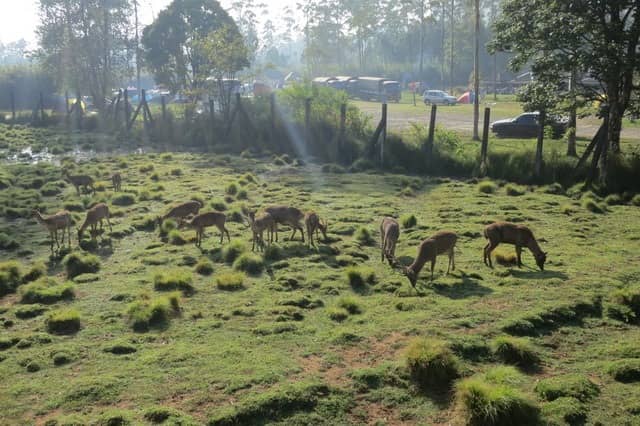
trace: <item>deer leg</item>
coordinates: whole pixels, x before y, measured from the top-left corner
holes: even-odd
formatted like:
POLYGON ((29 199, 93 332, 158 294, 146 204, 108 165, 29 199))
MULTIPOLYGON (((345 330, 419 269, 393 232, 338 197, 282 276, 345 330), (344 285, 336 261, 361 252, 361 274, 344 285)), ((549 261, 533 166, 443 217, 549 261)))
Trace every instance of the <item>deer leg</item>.
POLYGON ((452 271, 455 271, 455 257, 454 248, 452 248, 451 251, 451 257, 452 271))
POLYGON ((436 261, 436 257, 435 256, 431 262, 431 281, 433 281, 434 275, 434 270, 436 261))
POLYGON ((516 245, 515 250, 516 250, 517 260, 517 265, 520 269, 522 266, 521 257, 522 249, 523 248, 518 245, 516 245))
POLYGON ((491 257, 491 254, 494 249, 499 245, 494 243, 490 241, 485 249, 486 263, 488 260, 488 266, 492 268, 493 268, 491 257))
POLYGON ((297 230, 297 228, 295 227, 293 227, 293 231, 291 237, 290 236, 290 241, 292 241, 294 237, 297 230))
POLYGON ((304 244, 305 240, 304 235, 304 231, 302 227, 298 225, 298 227, 301 233, 302 237, 302 241, 304 244))
POLYGON ((386 244, 385 239, 383 234, 381 242, 381 262, 384 262, 384 260, 386 252, 386 244))
POLYGON ((110 232, 113 232, 111 223, 110 222, 109 218, 107 215, 106 220, 109 226, 110 232))
POLYGON ((227 236, 229 243, 230 241, 230 236, 228 230, 227 231, 226 227, 223 227, 223 229, 225 233, 227 236))

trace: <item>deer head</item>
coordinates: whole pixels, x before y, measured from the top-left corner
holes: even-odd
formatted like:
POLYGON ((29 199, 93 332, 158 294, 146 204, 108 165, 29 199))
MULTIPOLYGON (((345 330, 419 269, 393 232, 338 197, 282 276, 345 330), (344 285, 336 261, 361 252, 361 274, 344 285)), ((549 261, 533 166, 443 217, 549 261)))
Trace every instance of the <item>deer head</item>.
POLYGON ((547 255, 547 253, 545 252, 540 252, 539 254, 535 256, 535 259, 537 264, 541 271, 544 271, 544 265, 546 261, 547 255))

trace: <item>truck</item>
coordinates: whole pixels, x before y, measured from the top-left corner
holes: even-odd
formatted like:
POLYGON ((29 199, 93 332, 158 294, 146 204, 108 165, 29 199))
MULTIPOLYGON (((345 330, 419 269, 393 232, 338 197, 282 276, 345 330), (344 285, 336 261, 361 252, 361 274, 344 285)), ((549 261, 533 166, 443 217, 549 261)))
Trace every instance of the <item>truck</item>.
POLYGON ((351 93, 352 96, 357 97, 363 100, 378 101, 392 101, 399 102, 401 97, 401 91, 399 82, 379 77, 358 77, 355 86, 355 93, 351 93))

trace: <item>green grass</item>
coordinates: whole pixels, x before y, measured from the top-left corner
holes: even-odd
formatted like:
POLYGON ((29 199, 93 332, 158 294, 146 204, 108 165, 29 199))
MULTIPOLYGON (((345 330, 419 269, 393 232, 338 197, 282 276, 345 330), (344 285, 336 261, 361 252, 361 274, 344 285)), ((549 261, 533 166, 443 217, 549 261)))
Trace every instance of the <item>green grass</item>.
MULTIPOLYGON (((544 421, 584 418, 587 424, 622 424, 636 418, 640 391, 635 380, 639 333, 634 308, 640 269, 634 260, 640 235, 640 210, 629 202, 633 195, 622 194, 625 204, 606 205, 606 199, 588 196, 607 207, 605 215, 583 209, 578 188, 518 186, 523 195, 507 195, 507 183, 495 177, 496 191, 489 195, 479 192, 478 181, 386 173, 320 172, 320 166, 275 167, 270 155, 245 157, 172 152, 166 161, 162 154, 104 155, 82 164, 83 170, 102 181, 126 161, 126 188, 132 195, 148 191, 150 198, 136 196, 136 204, 116 208, 110 245, 96 245, 90 253, 99 259, 99 271, 78 274, 68 283, 63 251, 50 256, 48 232, 32 219, 13 219, 4 215, 5 207, 28 212, 34 205, 51 214, 72 201, 87 206, 116 196, 110 189, 78 198, 73 188, 65 184, 61 194, 49 196, 20 185, 59 181, 60 168, 9 164, 0 173, 12 176, 10 186, 0 192, 0 231, 15 249, 0 249, 1 260, 19 262, 15 291, 0 297, 0 375, 7 384, 0 395, 4 424, 44 424, 48 420, 74 420, 83 425, 122 417, 137 425, 166 419, 165 424, 245 423, 248 418, 278 424, 454 424, 487 408, 494 418, 538 407, 544 421), (227 221, 232 243, 218 244, 218 230, 207 227, 205 238, 216 241, 206 248, 168 244, 154 229, 154 220, 172 205, 200 195, 208 209, 226 196, 225 189, 233 183, 248 192, 249 201, 225 200, 226 214, 282 203, 317 212, 330 223, 330 239, 314 248, 287 238, 292 231, 281 225, 278 247, 259 256, 264 268, 258 276, 234 270, 234 262, 250 251, 250 232, 244 223, 227 221), (395 256, 405 266, 415 258, 418 242, 441 229, 457 231, 456 272, 445 276, 447 258, 437 257, 435 280, 412 289, 401 272, 380 261, 378 224, 385 215, 401 218, 413 215, 417 223, 410 228, 402 227, 395 256), (530 225, 549 259, 543 272, 537 270, 530 252, 523 250, 524 267, 487 267, 482 263, 483 226, 499 219, 530 225), (494 340, 505 335, 526 338, 526 349, 540 358, 534 369, 507 366, 494 350, 494 340), (155 290, 154 275, 178 270, 189 274, 194 291, 190 296, 155 290), (70 309, 80 312, 80 330, 68 335, 48 334, 46 320, 52 312, 70 309), (475 402, 463 412, 455 390, 468 378, 481 381, 475 402), (439 341, 418 352, 415 374, 404 357, 413 339, 439 341), (420 384, 438 378, 440 361, 456 368, 442 386, 420 384), (627 311, 628 322, 611 316, 612 307, 627 311), (158 173, 163 189, 156 191, 149 174, 158 173), (354 271, 353 278, 365 284, 352 286, 346 271, 354 271), (598 394, 587 399, 593 389, 584 379, 597 384, 598 394), (413 190, 411 199, 399 193, 404 187, 413 190), (152 173, 139 171, 146 164, 154 164, 152 173), (170 176, 173 168, 182 169, 182 176, 170 176), (570 214, 562 213, 563 204, 573 207, 570 214), (38 334, 49 335, 49 342, 35 338, 38 334), (32 268, 35 280, 26 282, 32 268), (245 175, 260 176, 255 183, 245 175)), ((502 140, 489 151, 506 152, 514 140, 502 140)), ((497 252, 514 254, 513 246, 500 245, 497 252)), ((509 350, 521 354, 521 346, 510 340, 509 350)), ((518 140, 524 151, 534 144, 518 140)), ((77 224, 85 217, 73 212, 77 224)), ((194 232, 180 228, 186 237, 194 232)))
POLYGON ((170 291, 179 290, 186 294, 192 294, 195 290, 192 284, 193 282, 193 278, 191 273, 182 269, 174 269, 155 273, 153 278, 154 288, 159 291, 170 291))
POLYGON ((46 322, 47 329, 50 333, 59 334, 73 334, 80 330, 80 315, 78 311, 74 309, 63 309, 51 312, 47 317, 46 322))
POLYGON ((526 369, 534 368, 539 362, 539 356, 536 351, 531 342, 523 338, 519 338, 508 336, 502 336, 493 340, 492 344, 492 348, 495 355, 504 362, 510 364, 514 364, 526 369))
POLYGON ((451 384, 453 380, 459 376, 459 362, 445 341, 421 338, 416 338, 409 343, 404 356, 406 364, 414 381, 423 389, 427 389, 433 386, 440 387, 447 386, 451 384))
POLYGON ((88 273, 97 273, 100 269, 100 260, 96 255, 79 252, 76 251, 69 254, 62 260, 65 267, 66 273, 69 278, 73 278, 78 275, 88 273))
POLYGON ((233 268, 236 270, 245 272, 250 275, 260 275, 264 269, 264 262, 262 257, 255 254, 249 253, 245 253, 237 257, 233 263, 233 268))

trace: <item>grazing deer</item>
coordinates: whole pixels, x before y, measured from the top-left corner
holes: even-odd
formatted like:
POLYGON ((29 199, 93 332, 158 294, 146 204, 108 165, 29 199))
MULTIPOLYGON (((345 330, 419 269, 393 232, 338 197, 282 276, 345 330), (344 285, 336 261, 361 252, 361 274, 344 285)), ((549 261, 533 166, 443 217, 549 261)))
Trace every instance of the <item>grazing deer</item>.
POLYGON ((256 241, 260 249, 263 249, 265 245, 263 235, 265 230, 267 230, 269 243, 273 242, 273 235, 275 231, 276 224, 272 215, 268 213, 264 213, 256 217, 255 212, 249 212, 248 215, 253 236, 252 252, 255 250, 256 241))
POLYGON ((199 201, 192 200, 187 202, 182 203, 173 207, 164 215, 158 218, 158 225, 161 226, 164 221, 169 218, 174 218, 178 219, 182 222, 187 217, 190 215, 197 215, 202 205, 199 201))
POLYGON ((62 244, 64 245, 65 228, 67 230, 69 247, 71 246, 71 233, 72 219, 70 213, 65 210, 55 213, 57 214, 46 216, 42 216, 39 211, 33 209, 32 216, 40 223, 46 227, 50 234, 51 244, 50 248, 53 253, 53 248, 54 240, 59 249, 60 245, 58 238, 58 231, 62 229, 62 244))
POLYGON ((122 178, 121 175, 118 171, 111 176, 111 179, 114 191, 119 192, 121 189, 122 178))
POLYGON ((385 256, 391 266, 395 263, 395 250, 398 238, 399 238, 400 230, 398 222, 394 219, 390 217, 385 217, 382 221, 380 226, 381 238, 381 261, 384 262, 385 256))
POLYGON ((85 194, 88 190, 90 187, 92 191, 95 195, 94 179, 87 175, 70 175, 67 169, 63 170, 63 175, 76 189, 79 196, 80 194, 80 187, 84 187, 85 194))
POLYGON ((216 212, 204 212, 206 213, 198 214, 185 223, 196 230, 196 246, 200 248, 203 237, 205 228, 211 226, 215 226, 221 231, 221 240, 220 242, 222 245, 225 233, 229 241, 230 241, 229 233, 225 227, 226 220, 226 216, 224 213, 216 212))
POLYGON ((415 287, 419 273, 427 261, 431 261, 431 280, 433 280, 433 274, 437 256, 441 254, 448 254, 449 260, 447 274, 452 270, 455 270, 454 252, 454 248, 457 241, 457 236, 454 232, 446 231, 439 231, 431 237, 425 240, 419 245, 418 254, 415 260, 410 266, 406 267, 404 271, 412 286, 415 287))
POLYGON ((307 212, 304 217, 304 221, 307 231, 310 246, 315 246, 313 239, 314 232, 316 235, 316 239, 319 239, 319 232, 322 232, 325 241, 327 238, 327 234, 328 224, 326 221, 322 221, 317 213, 313 212, 307 212))
POLYGON ((97 234, 97 224, 100 223, 100 231, 103 227, 103 221, 105 218, 109 226, 110 231, 112 232, 112 226, 109 219, 109 210, 108 206, 104 203, 98 203, 91 208, 87 211, 85 221, 78 230, 78 241, 81 242, 83 234, 87 227, 90 227, 91 238, 94 239, 97 234))
MULTIPOLYGON (((297 230, 299 230, 302 236, 302 241, 304 244, 304 231, 301 222, 304 216, 304 214, 297 208, 279 205, 275 206, 272 206, 265 208, 265 212, 269 213, 274 219, 277 224, 281 224, 289 226, 294 230, 290 238, 292 241, 297 230)), ((275 230, 276 241, 278 241, 278 233, 276 225, 275 230)))
POLYGON ((483 259, 485 264, 492 268, 491 253, 500 243, 513 244, 515 247, 518 267, 522 267, 521 256, 522 248, 527 247, 534 256, 537 265, 543 272, 546 259, 548 253, 542 251, 537 242, 532 232, 528 227, 507 222, 496 222, 485 227, 484 232, 484 237, 489 240, 483 251, 484 257, 483 259))

